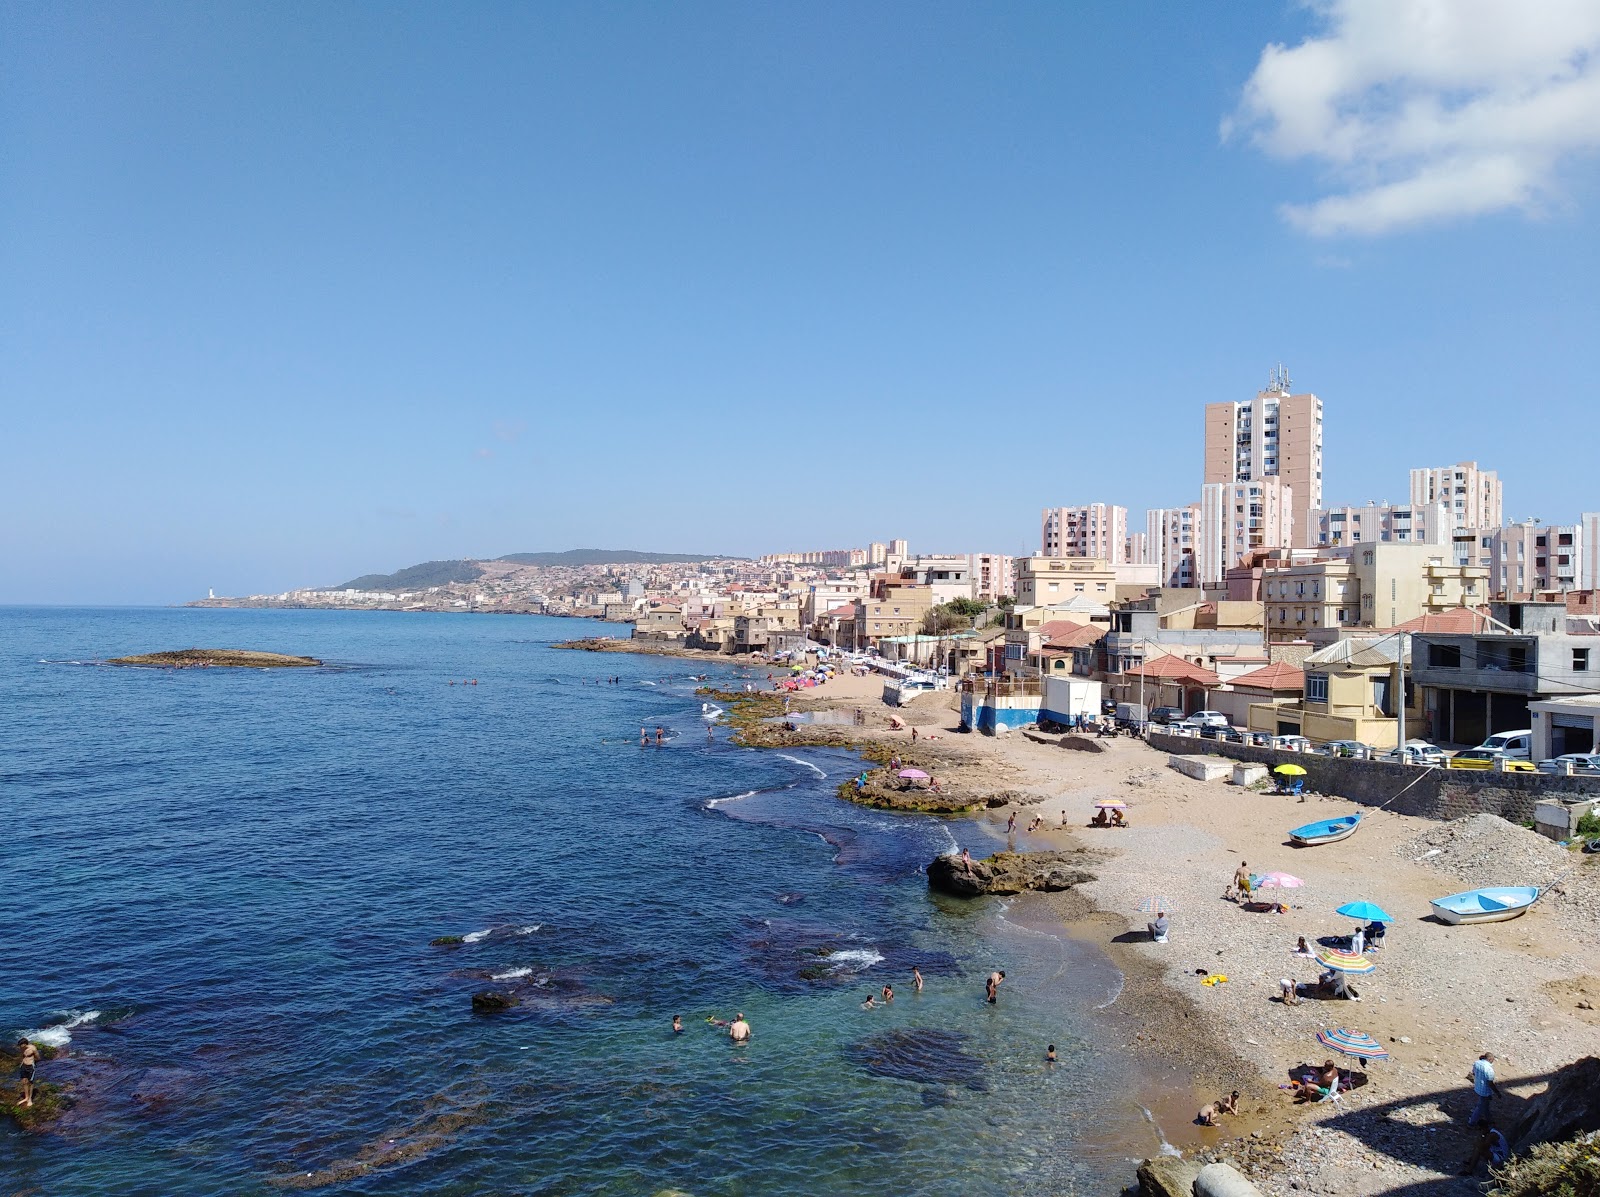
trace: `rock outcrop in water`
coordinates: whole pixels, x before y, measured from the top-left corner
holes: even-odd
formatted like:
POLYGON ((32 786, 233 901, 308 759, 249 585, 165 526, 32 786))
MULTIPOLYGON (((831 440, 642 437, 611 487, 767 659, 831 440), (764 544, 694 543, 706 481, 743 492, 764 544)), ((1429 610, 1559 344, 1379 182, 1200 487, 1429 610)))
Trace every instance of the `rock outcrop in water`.
POLYGON ((481 991, 472 995, 471 1002, 474 1013, 487 1014, 502 1012, 520 1005, 520 999, 513 993, 502 991, 481 991))
POLYGON ((112 659, 106 663, 113 665, 156 667, 175 669, 208 668, 298 668, 319 666, 324 663, 316 658, 248 650, 191 648, 129 656, 112 659))
POLYGON ((937 858, 927 866, 928 885, 931 889, 958 897, 974 897, 990 894, 1008 895, 1029 891, 1061 891, 1095 879, 1083 866, 1089 862, 1089 854, 1081 851, 1002 852, 973 862, 969 872, 958 855, 945 855, 937 858))

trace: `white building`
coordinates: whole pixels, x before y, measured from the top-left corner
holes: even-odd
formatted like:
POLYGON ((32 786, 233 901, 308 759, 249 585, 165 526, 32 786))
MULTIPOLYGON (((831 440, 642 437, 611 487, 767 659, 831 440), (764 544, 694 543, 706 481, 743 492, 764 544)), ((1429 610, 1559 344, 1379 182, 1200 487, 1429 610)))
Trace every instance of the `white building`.
POLYGON ((1314 393, 1292 394, 1288 372, 1280 365, 1272 371, 1267 387, 1248 402, 1223 402, 1206 404, 1204 430, 1204 485, 1260 481, 1275 476, 1292 490, 1289 514, 1297 536, 1310 537, 1309 512, 1323 506, 1323 403, 1314 393))
POLYGON ((1199 522, 1200 505, 1192 504, 1181 508, 1153 509, 1146 511, 1145 563, 1157 566, 1162 585, 1170 587, 1196 587, 1195 538, 1199 522))
POLYGON ((1222 586, 1227 572, 1249 554, 1262 549, 1293 547, 1293 489, 1282 477, 1270 476, 1247 482, 1206 484, 1203 489, 1196 535, 1195 555, 1199 586, 1222 586))
POLYGON ((1041 551, 1046 557, 1061 556, 1100 558, 1114 564, 1125 561, 1128 533, 1127 508, 1101 503, 1043 509, 1042 515, 1041 551))
POLYGON ((1444 504, 1405 505, 1369 503, 1365 505, 1316 509, 1311 512, 1315 547, 1381 542, 1450 545, 1454 524, 1444 504))
POLYGON ((1487 536, 1503 524, 1503 487, 1495 471, 1480 469, 1476 462, 1460 462, 1452 466, 1411 469, 1410 474, 1411 503, 1414 507, 1436 503, 1443 504, 1449 517, 1455 563, 1491 566, 1487 536))

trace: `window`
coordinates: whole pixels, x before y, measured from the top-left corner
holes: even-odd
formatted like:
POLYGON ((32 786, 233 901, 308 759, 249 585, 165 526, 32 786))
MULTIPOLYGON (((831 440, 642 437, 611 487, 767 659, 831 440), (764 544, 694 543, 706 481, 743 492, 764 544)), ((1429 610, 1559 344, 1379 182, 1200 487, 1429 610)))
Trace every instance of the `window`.
POLYGON ((1429 644, 1429 666, 1435 668, 1459 668, 1461 664, 1461 651, 1459 645, 1429 644))
POLYGON ((1328 675, 1320 673, 1308 673, 1305 677, 1305 695, 1306 701, 1324 703, 1328 702, 1328 675))
POLYGON ((1577 672, 1584 672, 1588 670, 1590 649, 1586 648, 1572 649, 1572 671, 1577 672))

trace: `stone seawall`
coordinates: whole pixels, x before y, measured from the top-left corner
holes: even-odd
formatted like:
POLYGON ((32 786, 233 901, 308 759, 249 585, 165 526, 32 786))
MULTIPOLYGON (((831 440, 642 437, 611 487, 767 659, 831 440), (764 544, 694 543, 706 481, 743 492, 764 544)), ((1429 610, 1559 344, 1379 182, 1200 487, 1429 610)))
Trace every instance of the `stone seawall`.
POLYGON ((1389 762, 1325 757, 1152 731, 1146 737, 1151 747, 1170 755, 1211 755, 1269 766, 1292 762, 1305 768, 1307 790, 1347 798, 1361 805, 1381 806, 1400 796, 1388 809, 1405 814, 1445 821, 1477 813, 1490 813, 1519 824, 1533 821, 1535 804, 1543 799, 1600 797, 1600 779, 1416 767, 1389 762))

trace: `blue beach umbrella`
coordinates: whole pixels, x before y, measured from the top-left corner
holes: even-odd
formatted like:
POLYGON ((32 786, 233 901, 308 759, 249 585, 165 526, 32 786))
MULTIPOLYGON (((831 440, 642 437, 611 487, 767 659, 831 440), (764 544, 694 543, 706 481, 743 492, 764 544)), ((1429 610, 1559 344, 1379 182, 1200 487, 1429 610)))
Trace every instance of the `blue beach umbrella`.
POLYGON ((1372 922, 1388 923, 1395 920, 1380 907, 1373 903, 1363 900, 1350 902, 1335 909, 1337 914, 1372 922))

